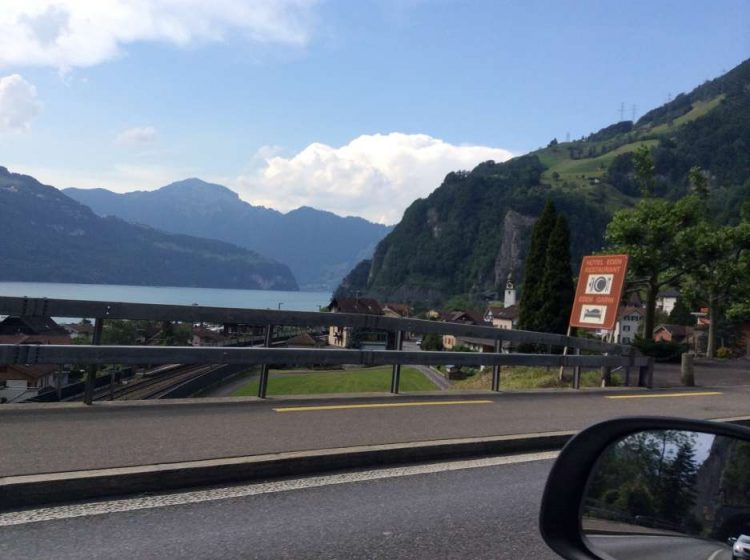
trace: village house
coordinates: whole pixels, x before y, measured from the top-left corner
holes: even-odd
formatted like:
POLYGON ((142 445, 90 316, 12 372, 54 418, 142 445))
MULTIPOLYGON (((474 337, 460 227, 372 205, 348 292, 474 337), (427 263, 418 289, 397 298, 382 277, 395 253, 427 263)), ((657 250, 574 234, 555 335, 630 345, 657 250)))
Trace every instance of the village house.
MULTIPOLYGON (((0 324, 0 344, 59 345, 71 344, 70 334, 50 317, 6 317, 0 324)), ((27 387, 37 389, 55 385, 56 383, 67 384, 67 377, 61 370, 60 366, 49 364, 0 364, 0 381, 13 381, 26 382, 27 387)))
POLYGON ((619 310, 618 317, 611 337, 610 342, 622 344, 633 344, 639 331, 640 325, 644 318, 644 311, 636 307, 624 307, 619 310))
POLYGON ((68 375, 56 365, 50 364, 5 364, 0 366, 0 382, 25 382, 26 388, 39 390, 48 387, 54 387, 58 382, 58 376, 60 385, 63 386, 68 383, 68 375))
POLYGON ((383 314, 388 317, 401 318, 408 318, 411 314, 411 309, 408 304, 394 303, 387 303, 383 305, 383 314))
POLYGON ((656 308, 668 315, 672 312, 679 296, 679 292, 672 288, 667 289, 667 290, 659 292, 656 299, 656 308))
POLYGON ((224 334, 225 333, 199 326, 194 326, 192 329, 191 346, 222 346, 226 344, 227 338, 224 334))
POLYGON ((0 344, 71 344, 71 337, 67 330, 58 324, 50 317, 15 317, 9 316, 0 322, 0 344))
POLYGON ((519 309, 517 305, 513 305, 509 307, 498 306, 490 305, 485 312, 484 317, 485 321, 492 324, 494 327, 502 329, 513 329, 517 328, 519 312, 519 309))
POLYGON ((94 325, 89 322, 80 322, 82 323, 61 325, 68 333, 71 339, 75 341, 89 342, 93 339, 94 325))
MULTIPOLYGON (((450 314, 446 322, 474 325, 490 326, 490 323, 485 322, 484 318, 481 314, 471 311, 455 311, 450 314)), ((442 336, 442 342, 444 349, 449 350, 462 345, 455 335, 447 334, 442 336)))
MULTIPOLYGON (((342 348, 363 347, 381 347, 385 348, 388 344, 388 335, 385 331, 356 329, 352 327, 329 326, 328 345, 342 348)), ((383 309, 378 301, 372 298, 357 298, 334 298, 329 305, 330 312, 337 313, 384 315, 383 309)))

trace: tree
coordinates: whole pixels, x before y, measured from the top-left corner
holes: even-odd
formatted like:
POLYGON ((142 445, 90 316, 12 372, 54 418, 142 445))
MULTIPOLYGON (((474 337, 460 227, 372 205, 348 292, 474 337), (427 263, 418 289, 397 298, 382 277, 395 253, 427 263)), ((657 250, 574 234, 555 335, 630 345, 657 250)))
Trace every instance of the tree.
POLYGON ((702 220, 701 202, 694 196, 689 196, 677 202, 648 198, 641 200, 634 208, 617 211, 606 230, 605 238, 611 252, 630 254, 629 271, 629 286, 646 288, 646 315, 644 323, 644 338, 652 339, 655 324, 656 298, 660 288, 676 284, 685 274, 696 266, 698 260, 691 246, 694 236, 694 229, 702 220))
POLYGON ((427 333, 423 338, 421 346, 421 350, 432 351, 440 351, 443 349, 442 338, 440 335, 433 333, 427 333))
POLYGON ((550 235, 548 243, 542 287, 544 301, 539 314, 539 330, 562 334, 566 333, 572 308, 575 290, 571 269, 570 242, 570 235, 567 221, 564 216, 559 215, 556 220, 555 226, 550 235))
POLYGON ((708 187, 708 179, 702 171, 700 167, 694 166, 689 170, 688 175, 689 181, 693 189, 693 191, 700 199, 705 200, 707 199, 709 194, 708 187))
POLYGON ((688 289, 705 297, 708 304, 710 322, 708 332, 707 357, 713 357, 716 349, 716 329, 719 322, 723 317, 725 308, 733 302, 741 301, 750 291, 750 223, 744 222, 734 226, 716 227, 705 221, 687 232, 685 241, 690 247, 693 256, 694 264, 687 276, 688 289))
POLYGON ((543 281, 546 262, 547 249, 551 234, 556 224, 556 211, 552 201, 548 200, 539 218, 533 227, 529 251, 525 263, 525 269, 519 305, 519 328, 527 330, 537 330, 540 326, 538 315, 545 301, 543 290, 543 281))
POLYGON ((684 296, 680 296, 676 301, 672 310, 669 315, 669 323, 673 324, 689 326, 696 324, 696 318, 691 314, 690 307, 686 304, 684 296))
POLYGON ((642 144, 635 151, 633 157, 633 164, 640 187, 642 196, 645 198, 650 197, 653 193, 655 184, 654 179, 655 168, 648 145, 642 144))

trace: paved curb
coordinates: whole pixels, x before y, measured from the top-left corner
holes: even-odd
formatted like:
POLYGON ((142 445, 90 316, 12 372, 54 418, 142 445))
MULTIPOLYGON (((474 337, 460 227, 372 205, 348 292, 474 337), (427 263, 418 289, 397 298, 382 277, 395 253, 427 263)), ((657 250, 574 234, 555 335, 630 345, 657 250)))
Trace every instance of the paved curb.
POLYGON ((293 476, 301 476, 341 470, 494 455, 500 455, 561 449, 576 431, 498 436, 485 438, 470 438, 305 451, 142 466, 6 477, 0 479, 0 503, 3 509, 13 509, 57 503, 151 492, 155 492, 293 476))

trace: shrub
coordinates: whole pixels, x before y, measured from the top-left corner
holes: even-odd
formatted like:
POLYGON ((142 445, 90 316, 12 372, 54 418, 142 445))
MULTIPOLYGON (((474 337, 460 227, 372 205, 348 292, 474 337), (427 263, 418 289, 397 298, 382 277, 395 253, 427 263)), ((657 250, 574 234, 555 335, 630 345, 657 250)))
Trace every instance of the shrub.
POLYGON ((637 339, 634 345, 645 355, 653 357, 656 362, 680 363, 681 359, 681 354, 686 352, 690 349, 687 344, 682 344, 674 342, 660 341, 656 342, 651 340, 637 339))
POLYGON ((728 359, 732 357, 733 353, 731 349, 723 346, 719 348, 718 348, 716 352, 716 357, 720 359, 728 359))

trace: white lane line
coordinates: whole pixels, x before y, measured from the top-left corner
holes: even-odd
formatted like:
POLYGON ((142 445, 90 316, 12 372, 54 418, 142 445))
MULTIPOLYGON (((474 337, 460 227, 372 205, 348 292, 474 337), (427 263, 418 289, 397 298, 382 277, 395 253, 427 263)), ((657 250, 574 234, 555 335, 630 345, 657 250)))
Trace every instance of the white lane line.
POLYGON ((509 456, 382 469, 253 484, 215 489, 157 495, 90 503, 77 504, 5 513, 0 514, 0 527, 55 520, 98 515, 196 503, 310 488, 390 478, 521 463, 553 459, 558 455, 558 451, 509 456))
POLYGON ((716 560, 717 556, 723 552, 724 552, 724 549, 718 549, 710 555, 707 560, 716 560))

